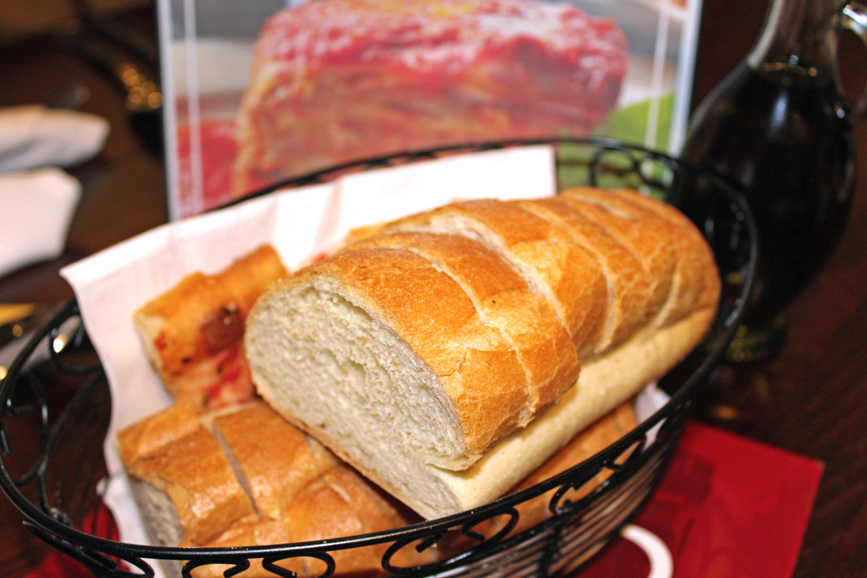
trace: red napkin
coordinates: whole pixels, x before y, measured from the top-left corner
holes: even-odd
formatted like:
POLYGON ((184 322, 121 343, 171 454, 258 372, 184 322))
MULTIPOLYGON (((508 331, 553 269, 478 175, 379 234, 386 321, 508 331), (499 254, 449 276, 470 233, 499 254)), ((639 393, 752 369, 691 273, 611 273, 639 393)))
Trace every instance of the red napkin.
MULTIPOLYGON (((823 470, 822 463, 705 425, 693 422, 688 424, 668 471, 651 500, 633 523, 659 538, 671 554, 674 578, 788 578, 793 574, 823 470)), ((581 578, 599 578, 615 576, 619 578, 646 577, 651 573, 647 554, 634 543, 620 536, 580 573, 581 578)))
MULTIPOLYGON (((25 578, 93 578, 93 574, 85 567, 74 559, 57 550, 52 550, 40 563, 36 568, 27 574, 25 578)), ((99 508, 86 517, 82 526, 87 533, 95 536, 113 540, 119 539, 119 533, 113 517, 110 510, 102 503, 99 508)))
MULTIPOLYGON (((666 572, 657 564, 655 576, 681 578, 789 578, 793 573, 823 469, 822 463, 692 421, 687 426, 669 469, 649 503, 632 524, 627 536, 649 537, 663 553, 670 554, 671 572, 666 572)), ((650 576, 651 566, 647 554, 633 541, 620 536, 579 573, 580 578, 642 578, 650 576)), ((53 552, 26 578, 91 578, 91 574, 79 564, 60 552, 53 552)), ((117 540, 117 530, 110 512, 103 506, 85 522, 89 533, 117 540)))

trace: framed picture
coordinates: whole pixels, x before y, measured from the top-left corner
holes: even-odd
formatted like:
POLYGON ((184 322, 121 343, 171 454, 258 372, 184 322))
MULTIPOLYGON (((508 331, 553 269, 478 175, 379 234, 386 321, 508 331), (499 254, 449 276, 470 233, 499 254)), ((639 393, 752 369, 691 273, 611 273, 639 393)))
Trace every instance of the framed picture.
POLYGON ((158 0, 170 218, 176 219, 195 214, 276 182, 332 165, 376 155, 455 143, 567 135, 612 137, 668 152, 678 151, 685 137, 701 5, 701 0, 302 0, 158 0))

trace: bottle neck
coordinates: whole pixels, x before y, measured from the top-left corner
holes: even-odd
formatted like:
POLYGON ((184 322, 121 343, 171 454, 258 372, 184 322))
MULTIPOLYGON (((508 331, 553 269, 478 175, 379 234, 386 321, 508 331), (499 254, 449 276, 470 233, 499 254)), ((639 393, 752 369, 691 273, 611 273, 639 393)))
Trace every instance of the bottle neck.
POLYGON ((791 69, 807 76, 834 77, 837 46, 836 31, 840 11, 844 3, 840 0, 772 0, 767 13, 763 30, 756 44, 747 58, 747 64, 756 70, 778 70, 782 68, 791 69))

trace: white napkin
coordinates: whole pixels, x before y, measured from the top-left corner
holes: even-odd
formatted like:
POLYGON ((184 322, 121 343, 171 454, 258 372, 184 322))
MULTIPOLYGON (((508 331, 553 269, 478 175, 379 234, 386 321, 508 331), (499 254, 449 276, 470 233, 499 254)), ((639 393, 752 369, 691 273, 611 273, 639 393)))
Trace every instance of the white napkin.
POLYGON ((36 261, 52 258, 62 254, 69 225, 81 194, 81 184, 59 168, 79 163, 95 155, 102 147, 109 130, 109 122, 96 115, 66 110, 53 110, 38 104, 0 109, 0 218, 4 219, 0 232, 0 276, 36 261))
POLYGON ((0 175, 0 217, 3 223, 0 229, 0 276, 30 263, 54 257, 62 253, 69 225, 81 193, 81 183, 59 168, 44 168, 38 170, 0 175))
POLYGON ((49 166, 66 167, 79 163, 92 157, 100 151, 109 131, 109 122, 98 115, 69 110, 53 109, 40 105, 24 105, 0 109, 0 172, 20 171, 49 166))

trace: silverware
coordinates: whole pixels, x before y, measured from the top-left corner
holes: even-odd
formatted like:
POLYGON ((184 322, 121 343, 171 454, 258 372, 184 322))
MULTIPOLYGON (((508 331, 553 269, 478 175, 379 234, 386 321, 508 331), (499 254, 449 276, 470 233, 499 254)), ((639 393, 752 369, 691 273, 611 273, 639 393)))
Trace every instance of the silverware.
POLYGON ((34 303, 5 303, 0 305, 0 348, 11 341, 22 336, 26 330, 30 328, 44 313, 45 307, 34 303))
MULTIPOLYGON (((0 355, 0 381, 4 380, 18 356, 30 342, 36 334, 41 333, 64 305, 63 303, 50 305, 46 304, 0 304, 0 355)), ((80 328, 80 319, 72 318, 63 323, 53 337, 49 334, 41 339, 25 363, 25 369, 49 359, 49 340, 51 340, 51 350, 60 354, 80 328)))

